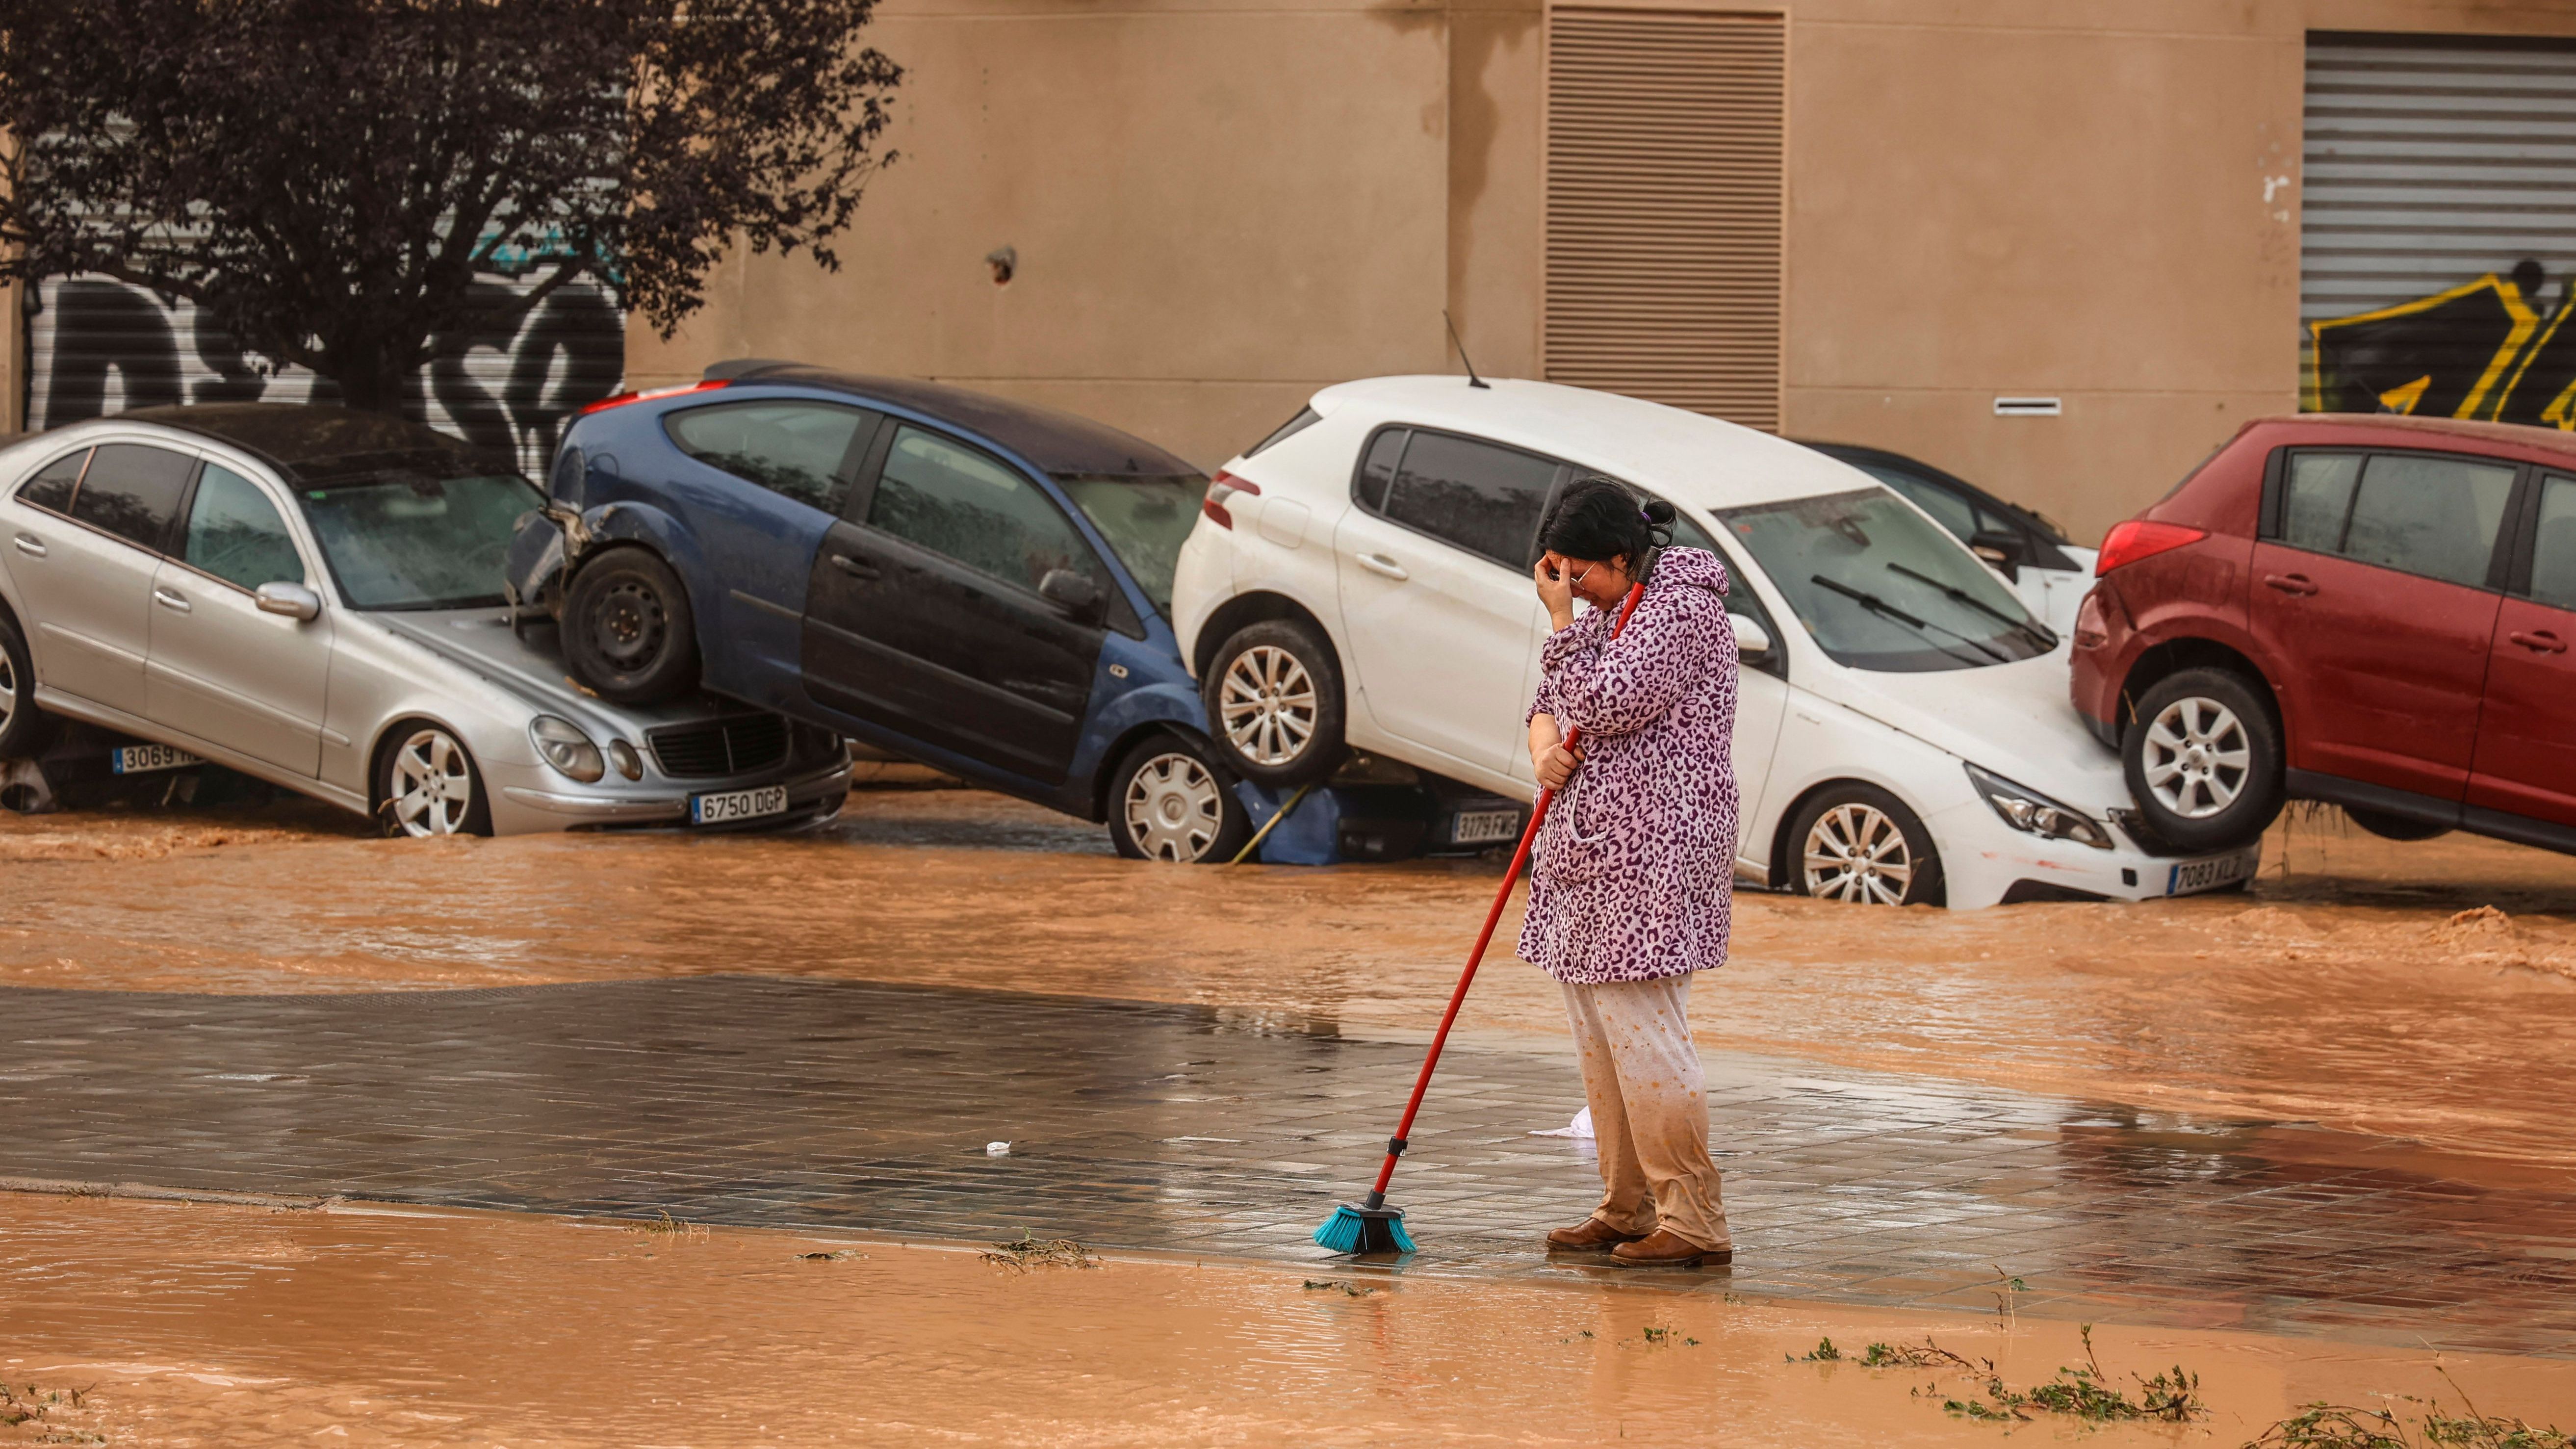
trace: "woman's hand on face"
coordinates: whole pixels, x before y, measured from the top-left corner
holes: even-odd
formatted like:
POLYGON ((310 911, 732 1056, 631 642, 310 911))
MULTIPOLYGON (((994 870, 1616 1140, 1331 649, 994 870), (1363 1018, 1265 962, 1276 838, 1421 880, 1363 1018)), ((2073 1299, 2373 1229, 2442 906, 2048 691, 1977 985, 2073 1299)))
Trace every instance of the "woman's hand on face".
POLYGON ((1584 760, 1580 745, 1569 748, 1561 743, 1549 747, 1533 760, 1538 784, 1549 790, 1561 789, 1584 760))
POLYGON ((1549 612, 1553 628, 1562 629, 1572 622, 1574 593, 1567 561, 1562 555, 1552 551, 1545 554, 1533 568, 1533 577, 1539 597, 1549 612))

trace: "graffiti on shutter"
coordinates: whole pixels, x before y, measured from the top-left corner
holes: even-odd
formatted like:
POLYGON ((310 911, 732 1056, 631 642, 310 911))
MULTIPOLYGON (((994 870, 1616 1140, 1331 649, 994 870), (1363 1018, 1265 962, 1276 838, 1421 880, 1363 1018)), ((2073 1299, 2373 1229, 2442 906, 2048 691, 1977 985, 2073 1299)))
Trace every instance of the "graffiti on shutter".
MULTIPOLYGON (((337 386, 298 367, 263 372, 258 359, 187 300, 166 302, 147 290, 97 276, 45 280, 33 290, 28 322, 28 428, 38 430, 146 406, 264 401, 296 403, 336 401, 337 386)), ((559 289, 510 326, 469 337, 462 355, 441 358, 415 376, 404 414, 488 447, 513 451, 531 476, 543 476, 565 418, 581 406, 619 391, 624 369, 624 317, 608 289, 576 283, 559 289)), ((530 285, 494 275, 475 284, 486 291, 522 290, 530 285)))
POLYGON ((2434 415, 2576 428, 2576 178, 2575 48, 2530 42, 2461 42, 2318 35, 2309 44, 2302 227, 2303 410, 2434 415))

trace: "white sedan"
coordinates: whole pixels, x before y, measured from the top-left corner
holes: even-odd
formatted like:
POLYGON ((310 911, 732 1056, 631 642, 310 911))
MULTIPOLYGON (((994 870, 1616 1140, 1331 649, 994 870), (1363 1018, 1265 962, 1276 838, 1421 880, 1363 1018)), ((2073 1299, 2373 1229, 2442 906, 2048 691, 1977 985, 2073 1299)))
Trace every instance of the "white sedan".
POLYGON ((1536 794, 1521 721, 1548 625, 1528 579, 1539 523, 1554 494, 1575 478, 1600 473, 1679 507, 1677 542, 1718 551, 1735 581, 1729 601, 1744 660, 1733 754, 1743 805, 1738 874, 1793 891, 1860 902, 1974 907, 2028 900, 2136 899, 2228 887, 2252 877, 2256 849, 2187 857, 2162 852, 2134 828, 2119 763, 2073 715, 2064 650, 2009 586, 1919 508, 1852 466, 1766 434, 1632 398, 1543 383, 1434 376, 1364 380, 1323 389, 1295 419, 1220 471, 1180 559, 1173 608, 1181 651, 1202 683, 1213 736, 1239 775, 1274 788, 1321 778, 1352 748, 1527 800, 1536 794))

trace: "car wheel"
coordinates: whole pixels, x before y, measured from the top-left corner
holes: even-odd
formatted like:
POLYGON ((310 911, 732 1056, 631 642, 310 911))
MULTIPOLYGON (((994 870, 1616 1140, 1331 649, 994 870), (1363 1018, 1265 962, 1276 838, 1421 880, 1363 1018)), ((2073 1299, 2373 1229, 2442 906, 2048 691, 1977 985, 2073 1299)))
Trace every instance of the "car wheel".
POLYGON ((1792 820, 1790 888, 1798 894, 1848 902, 1879 905, 1945 904, 1945 884, 1942 866, 1928 830, 1914 812, 1888 792, 1872 786, 1851 783, 1828 787, 1806 803, 1792 820))
POLYGON ((1202 685, 1211 738, 1228 772, 1270 788, 1294 787, 1321 778, 1339 763, 1343 753, 1344 704, 1338 668, 1331 648, 1312 626, 1296 620, 1268 620, 1249 625, 1228 639, 1211 661, 1202 685))
POLYGON ((642 548, 620 547, 598 557, 579 570, 568 589, 562 619, 561 636, 566 663, 574 679, 610 702, 627 705, 663 704, 696 690, 700 671, 693 612, 683 583, 664 561, 642 548))
POLYGON ((1124 757, 1110 784, 1109 823, 1114 845, 1123 857, 1182 863, 1228 863, 1252 834, 1249 815, 1210 751, 1171 734, 1146 739, 1124 757))
POLYGON ((378 770, 377 796, 387 835, 419 838, 491 833, 488 799, 470 753, 443 727, 417 722, 397 728, 393 745, 385 753, 378 770))
POLYGON ((2359 827, 2372 835, 2398 842, 2417 842, 2433 839, 2450 832, 2451 827, 2380 812, 2346 806, 2345 814, 2359 827))
POLYGON ((2224 849, 2255 841, 2276 817, 2283 802, 2282 753, 2278 729, 2266 700, 2241 675, 2219 668, 2181 670, 2156 683, 2139 701, 2122 737, 2121 754, 2126 783, 2150 830, 2173 847, 2187 851, 2224 849))
POLYGON ((27 644, 12 619, 0 614, 0 760, 33 757, 50 741, 52 717, 40 709, 34 702, 35 677, 27 644))

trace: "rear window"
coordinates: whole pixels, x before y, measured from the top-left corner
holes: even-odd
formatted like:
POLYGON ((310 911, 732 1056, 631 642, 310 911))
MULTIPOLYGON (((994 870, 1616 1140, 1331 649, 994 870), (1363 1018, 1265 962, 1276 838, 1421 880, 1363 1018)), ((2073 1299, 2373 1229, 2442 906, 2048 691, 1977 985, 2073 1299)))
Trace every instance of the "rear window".
POLYGON ((75 487, 90 456, 90 451, 85 449, 57 460, 38 472, 21 487, 17 495, 21 502, 57 513, 68 513, 75 487))
POLYGON ((71 517, 148 549, 160 551, 165 545, 197 459, 153 446, 117 443, 98 447, 71 506, 71 517))

